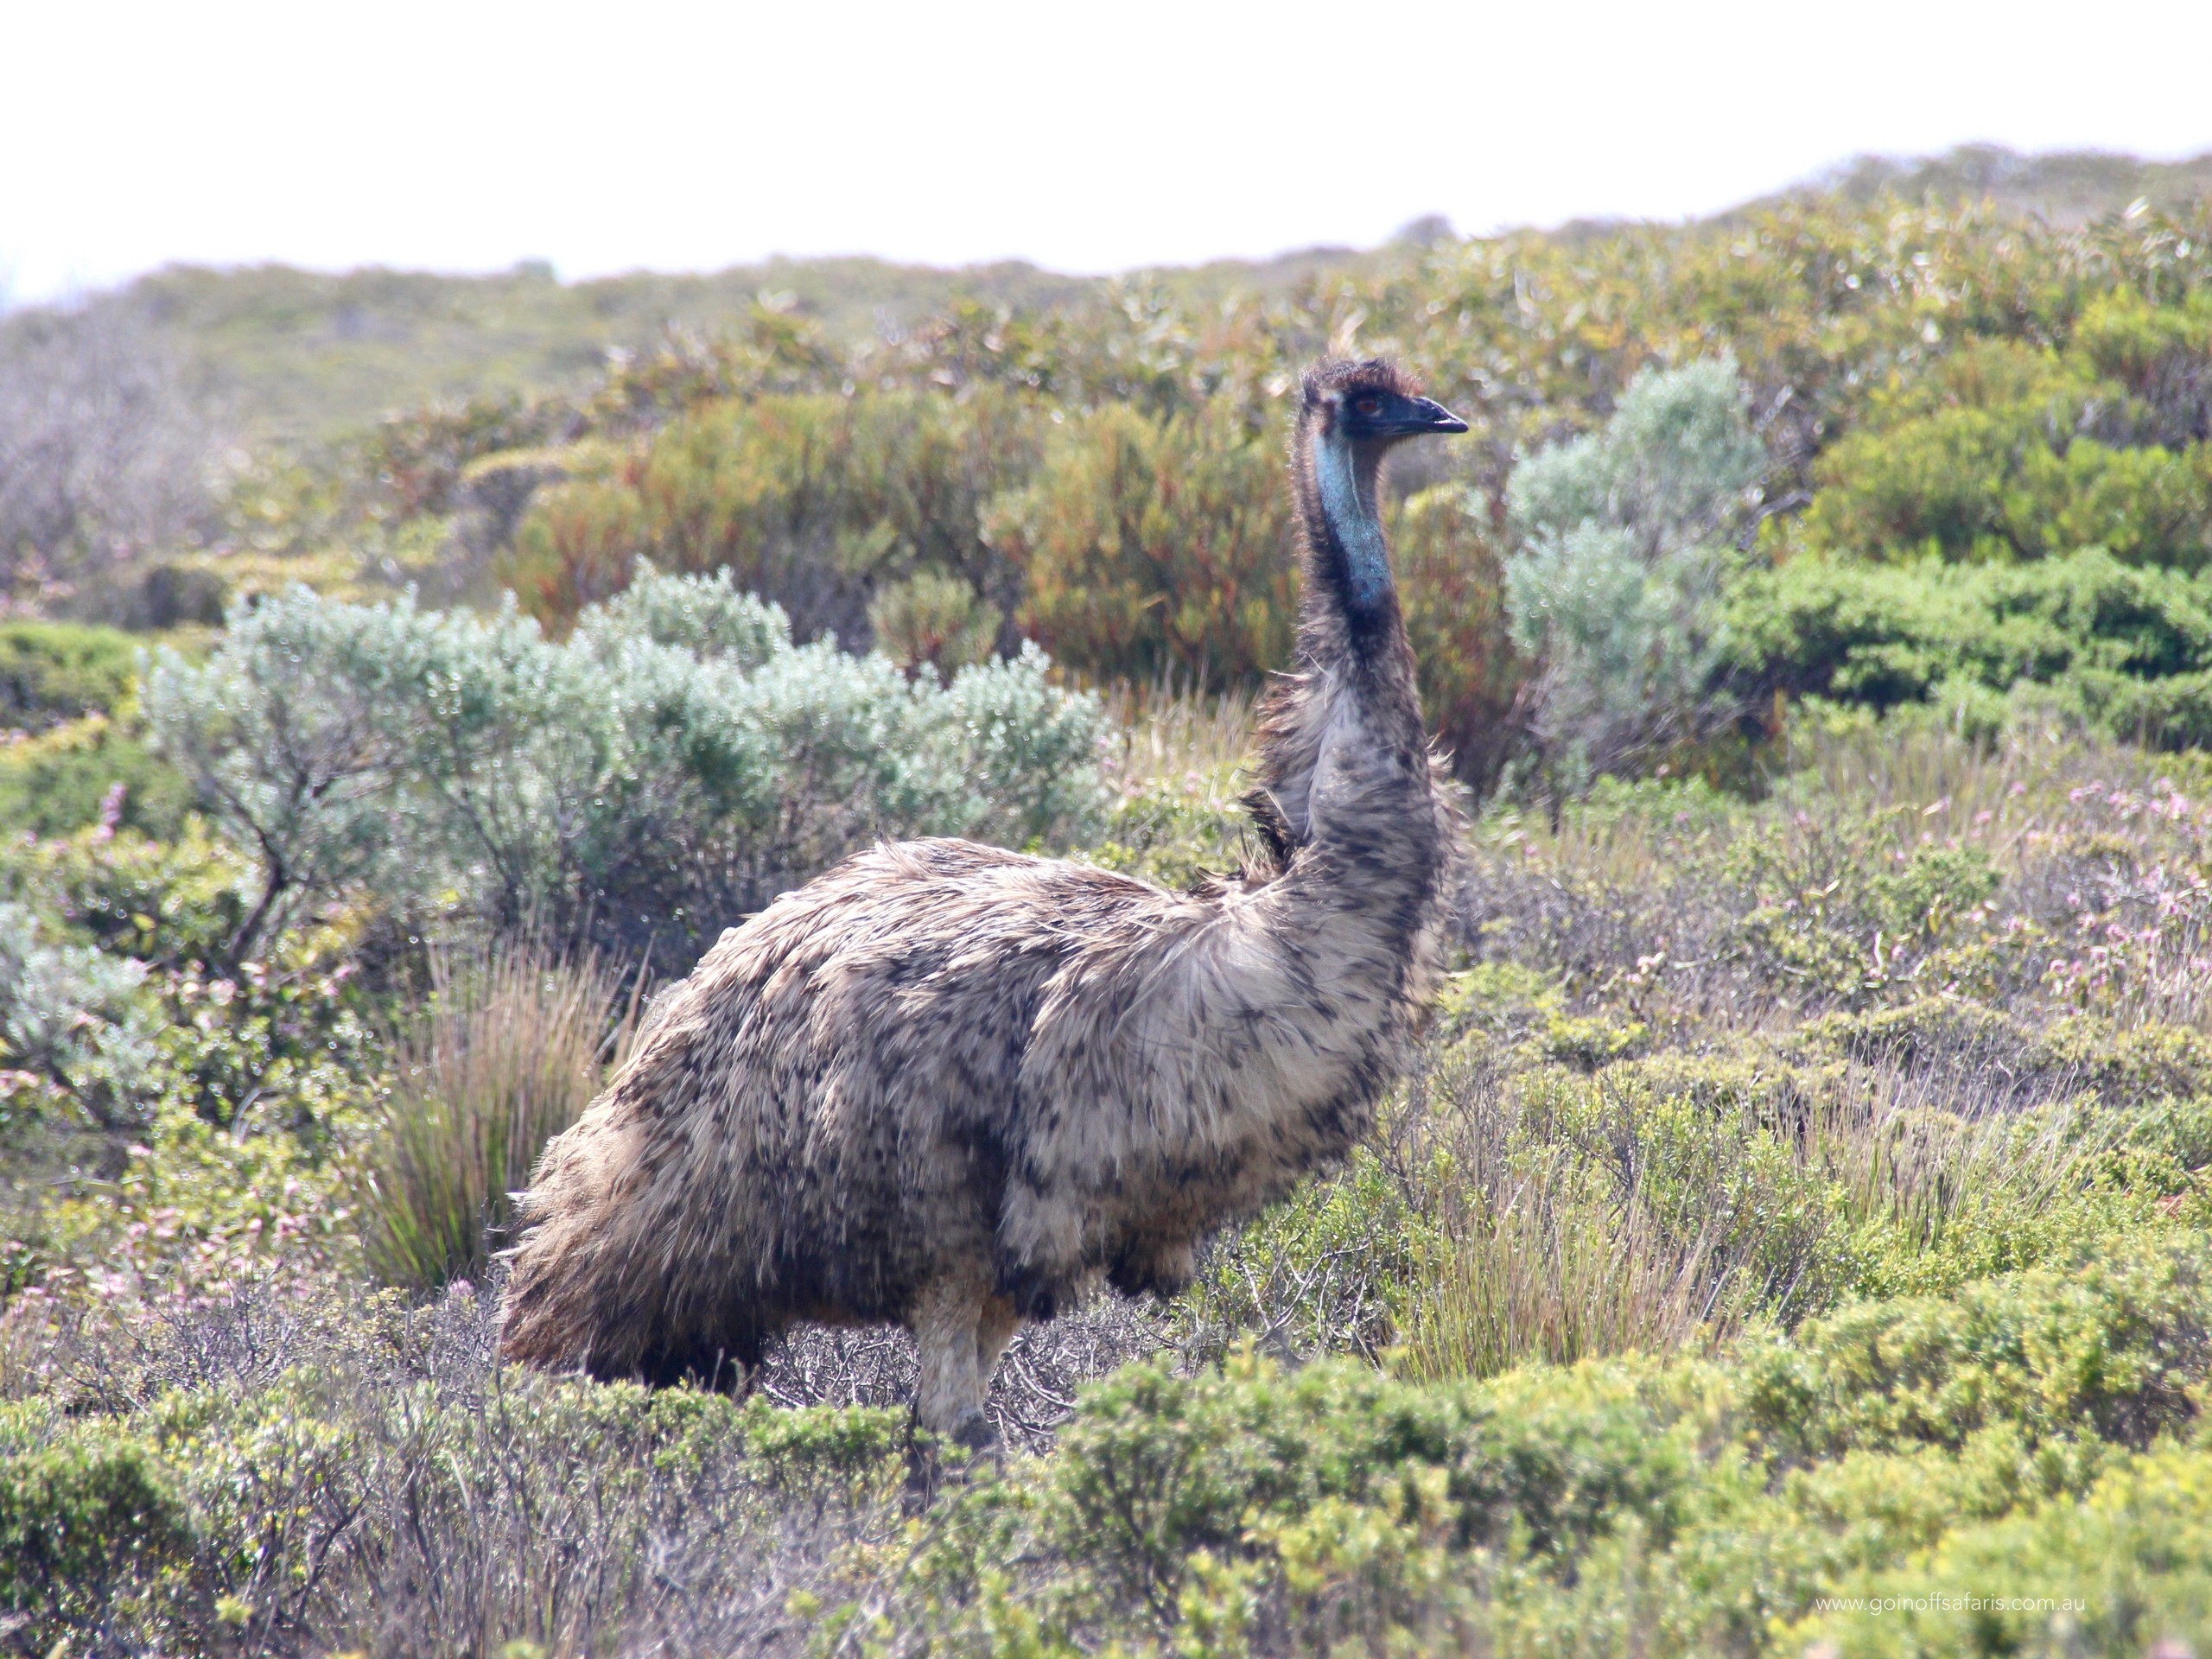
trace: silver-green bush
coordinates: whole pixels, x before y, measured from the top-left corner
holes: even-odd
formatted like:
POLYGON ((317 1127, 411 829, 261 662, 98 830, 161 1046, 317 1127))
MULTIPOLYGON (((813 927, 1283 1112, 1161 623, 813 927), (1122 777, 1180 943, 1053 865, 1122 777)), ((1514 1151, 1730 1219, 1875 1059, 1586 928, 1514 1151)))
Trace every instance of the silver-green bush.
POLYGON ((232 952, 304 906, 356 887, 409 914, 454 903, 501 927, 529 926, 632 957, 649 951, 673 963, 767 899, 880 836, 959 834, 1019 845, 1065 843, 1089 823, 1099 804, 1096 755, 1105 718, 1095 698, 1052 687, 1041 654, 962 670, 948 685, 821 644, 795 648, 782 615, 714 578, 664 576, 646 569, 619 600, 584 612, 569 641, 555 644, 511 607, 491 616, 336 602, 298 588, 239 614, 204 665, 162 652, 149 672, 145 707, 160 747, 190 773, 227 829, 260 856, 264 889, 232 952))
POLYGON ((1737 561, 1726 536, 1767 467, 1764 448, 1747 420, 1746 398, 1732 361, 1708 359, 1671 372, 1645 372, 1629 388, 1603 430, 1533 454, 1516 469, 1508 497, 1519 549, 1507 564, 1508 601, 1516 641, 1541 664, 1533 698, 1533 729, 1554 785, 1579 789, 1593 774, 1635 768, 1638 760, 1707 736, 1730 710, 1712 688, 1722 664, 1720 593, 1737 561))
POLYGON ((140 1091, 155 1058, 149 1017, 134 998, 143 969, 87 945, 55 938, 34 911, 17 903, 0 901, 0 1070, 24 1070, 62 1085, 100 1117, 124 1110, 140 1091))

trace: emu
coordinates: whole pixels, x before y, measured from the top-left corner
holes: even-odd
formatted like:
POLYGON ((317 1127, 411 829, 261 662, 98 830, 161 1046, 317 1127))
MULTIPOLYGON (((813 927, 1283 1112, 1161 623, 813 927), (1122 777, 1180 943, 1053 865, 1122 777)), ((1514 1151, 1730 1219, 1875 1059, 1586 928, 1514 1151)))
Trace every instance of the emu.
POLYGON ((797 1321, 904 1324, 918 1344, 918 1425, 976 1447, 993 1441, 985 1393, 1001 1351, 1023 1321, 1049 1319, 1103 1276, 1122 1293, 1171 1295, 1190 1281, 1198 1243, 1348 1154, 1405 1061, 1434 972, 1454 810, 1436 782, 1376 497, 1385 452, 1409 436, 1468 429, 1387 361, 1320 362, 1304 375, 1291 462, 1304 559, 1298 672, 1278 678, 1262 710, 1253 858, 1237 875, 1174 893, 1116 874, 946 838, 878 846, 778 899, 722 938, 664 1001, 630 1060, 576 1123, 549 1144, 533 1175, 503 1303, 502 1351, 512 1359, 607 1377, 741 1387, 772 1339, 797 1321))

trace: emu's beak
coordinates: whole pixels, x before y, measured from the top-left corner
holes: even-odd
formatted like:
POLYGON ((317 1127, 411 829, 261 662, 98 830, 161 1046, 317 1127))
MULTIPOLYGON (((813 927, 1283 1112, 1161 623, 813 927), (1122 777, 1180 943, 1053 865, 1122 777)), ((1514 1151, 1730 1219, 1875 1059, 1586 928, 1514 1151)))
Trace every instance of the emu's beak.
POLYGON ((1466 431, 1466 423, 1434 398, 1407 398, 1414 423, 1406 431, 1466 431))
POLYGON ((1469 425, 1440 404, 1427 397, 1392 398, 1390 406, 1377 424, 1381 429, 1380 435, 1394 438, 1426 434, 1452 434, 1467 432, 1469 425))

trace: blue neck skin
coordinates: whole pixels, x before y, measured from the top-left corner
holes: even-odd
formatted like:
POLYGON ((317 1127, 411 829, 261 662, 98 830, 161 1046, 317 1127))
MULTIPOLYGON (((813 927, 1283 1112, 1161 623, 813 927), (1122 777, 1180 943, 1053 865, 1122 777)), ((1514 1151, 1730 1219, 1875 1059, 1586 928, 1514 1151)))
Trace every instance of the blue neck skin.
POLYGON ((1313 462, 1323 511, 1346 557, 1351 600, 1362 610, 1376 609, 1394 588, 1383 535, 1373 503, 1373 468, 1362 479, 1351 442, 1330 433, 1317 431, 1313 439, 1313 462))

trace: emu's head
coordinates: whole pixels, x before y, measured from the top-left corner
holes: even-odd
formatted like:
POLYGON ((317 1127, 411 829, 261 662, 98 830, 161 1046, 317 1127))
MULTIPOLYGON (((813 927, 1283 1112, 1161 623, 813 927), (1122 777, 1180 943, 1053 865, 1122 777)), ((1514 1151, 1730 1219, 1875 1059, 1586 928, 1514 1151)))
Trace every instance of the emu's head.
POLYGON ((1435 401, 1420 395, 1415 382, 1395 365, 1380 358, 1357 361, 1328 360, 1313 365, 1303 378, 1301 424, 1319 441, 1359 449, 1371 448, 1375 454, 1402 440, 1421 435, 1465 433, 1468 425, 1435 401))
POLYGON ((1376 498, 1376 476, 1384 454, 1397 442, 1423 434, 1465 433, 1468 425, 1440 404, 1419 394, 1414 383, 1393 364, 1377 359, 1322 361, 1308 370, 1304 378, 1293 464, 1307 539, 1321 579, 1337 594, 1347 620, 1362 626, 1395 614, 1393 585, 1376 498))

